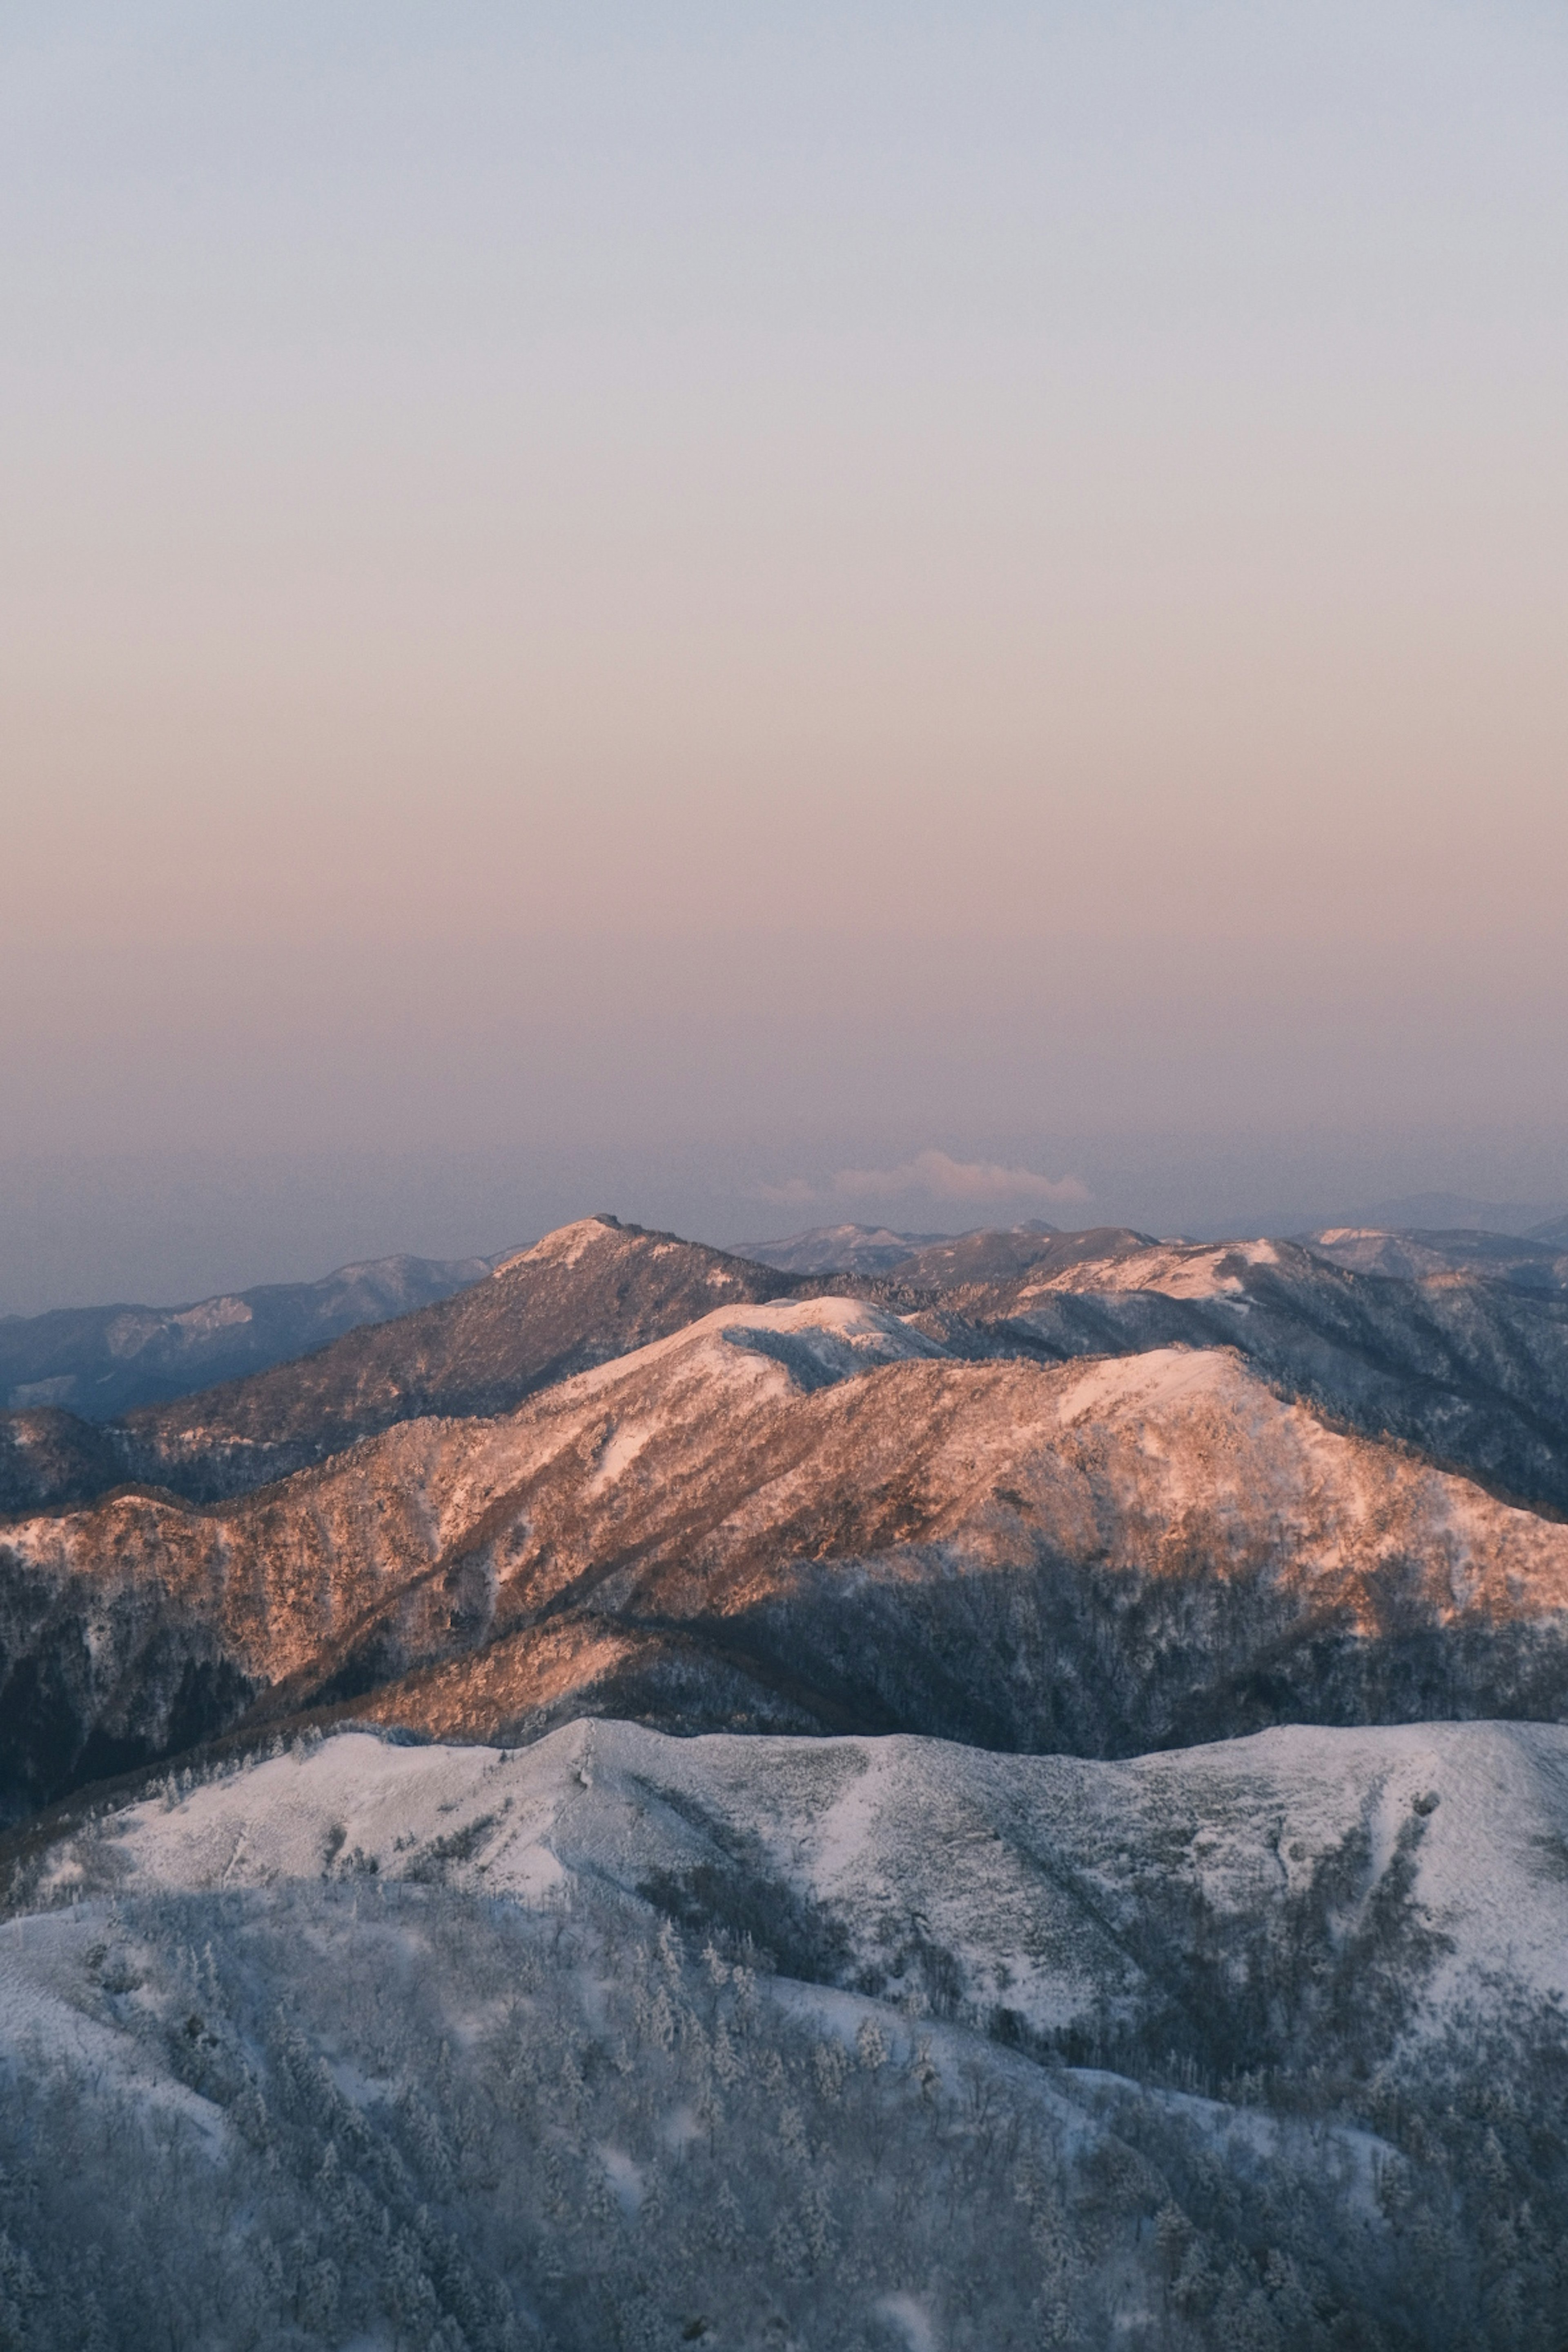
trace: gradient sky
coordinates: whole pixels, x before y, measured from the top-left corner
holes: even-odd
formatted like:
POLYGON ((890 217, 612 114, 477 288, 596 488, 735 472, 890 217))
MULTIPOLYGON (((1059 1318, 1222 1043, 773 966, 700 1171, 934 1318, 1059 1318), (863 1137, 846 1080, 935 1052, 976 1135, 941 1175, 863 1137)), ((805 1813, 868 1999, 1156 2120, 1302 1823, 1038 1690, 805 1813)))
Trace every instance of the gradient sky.
POLYGON ((0 1311, 112 1296, 185 1297, 388 1249, 496 1248, 595 1206, 727 1240, 855 1215, 939 1227, 1023 1214, 1188 1228, 1336 1213, 1428 1185, 1568 1202, 1568 26, 1544 5, 720 6, 21 2, 0 16, 0 1311))

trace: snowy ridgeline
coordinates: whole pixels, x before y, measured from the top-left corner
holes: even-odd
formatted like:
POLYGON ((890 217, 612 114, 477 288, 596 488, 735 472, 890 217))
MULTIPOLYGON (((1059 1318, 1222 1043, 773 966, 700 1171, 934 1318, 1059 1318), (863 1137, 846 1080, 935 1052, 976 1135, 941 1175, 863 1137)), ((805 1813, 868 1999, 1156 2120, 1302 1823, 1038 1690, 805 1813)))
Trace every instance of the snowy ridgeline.
POLYGON ((992 1756, 923 1741, 672 1740, 607 1723, 574 1726, 527 1750, 415 1748, 350 1734, 159 1796, 82 1828, 27 1865, 0 1939, 0 2343, 11 2347, 636 2347, 683 2344, 932 2352, 1042 2345, 1551 2347, 1568 2296, 1568 2166, 1558 2133, 1568 2085, 1568 1730, 1481 1725, 1287 1732, 1119 1765, 992 1756))

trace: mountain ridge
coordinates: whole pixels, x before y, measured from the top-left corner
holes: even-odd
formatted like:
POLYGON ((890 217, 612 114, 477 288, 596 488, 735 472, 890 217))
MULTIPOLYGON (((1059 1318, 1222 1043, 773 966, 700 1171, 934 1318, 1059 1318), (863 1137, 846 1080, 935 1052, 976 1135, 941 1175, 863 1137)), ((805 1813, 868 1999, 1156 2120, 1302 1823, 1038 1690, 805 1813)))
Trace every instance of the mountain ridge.
POLYGON ((671 1236, 603 1216, 576 1221, 523 1250, 506 1253, 481 1280, 403 1316, 353 1328, 312 1352, 163 1404, 137 1408, 111 1424, 84 1424, 61 1412, 0 1415, 0 1514, 75 1507, 120 1483, 165 1487, 194 1501, 215 1500, 284 1476, 398 1422, 433 1412, 491 1413, 511 1408, 542 1385, 679 1326, 720 1297, 793 1295, 801 1281, 671 1236))
POLYGON ((1353 1270, 1418 1281, 1447 1273, 1468 1273, 1531 1289, 1568 1291, 1568 1220, 1556 1229, 1549 1225, 1532 1236, 1507 1237, 1473 1228, 1388 1230, 1377 1227, 1329 1227, 1298 1237, 1314 1254, 1353 1270))
POLYGON ((3 1532, 4 1776, 13 1811, 195 1738, 329 1706, 445 1738, 532 1737, 570 1711, 637 1716, 683 1729, 914 1730, 1001 1748, 1121 1754, 1289 1718, 1358 1721, 1432 1714, 1558 1715, 1568 1703, 1568 1528, 1497 1502, 1478 1486, 1280 1399, 1232 1349, 1164 1348, 1105 1359, 965 1360, 912 1322, 861 1299, 736 1303, 544 1391, 503 1418, 405 1422, 277 1485, 216 1506, 133 1491, 82 1512, 14 1523, 3 1532))
POLYGON ((0 2291, 16 2352, 54 2352, 103 2335, 102 2282, 127 2341, 161 2341, 169 2308, 217 2342, 245 2326, 323 2347, 401 2333, 488 2352, 601 2352, 635 2314, 645 2340, 1024 2352, 1043 2340, 1103 2352, 1141 2340, 1173 2352, 1553 2352, 1568 2176, 1557 2120, 1564 2084, 1564 1737, 1561 1726, 1285 1731, 1117 1764, 992 1756, 925 1739, 671 1739, 627 1725, 574 1723, 525 1751, 305 1738, 237 1771, 184 1775, 48 1840, 9 1875, 0 2024, 0 2291))
POLYGON ((1394 1265, 1376 1235, 1340 1235, 1344 1246, 1286 1243, 1162 1244, 1121 1227, 1056 1234, 1036 1226, 958 1236, 911 1254, 889 1273, 845 1276, 784 1272, 603 1217, 560 1230, 600 1238, 583 1252, 553 1236, 501 1262, 490 1278, 418 1312, 352 1332, 312 1354, 108 1424, 85 1423, 55 1407, 0 1415, 0 1514, 76 1507, 126 1482, 165 1486, 194 1500, 216 1500, 260 1486, 406 1418, 506 1411, 545 1384, 679 1327, 721 1297, 810 1297, 836 1289, 879 1300, 970 1357, 1055 1359, 1173 1344, 1238 1346, 1283 1394, 1300 1393, 1368 1434, 1391 1436, 1535 1509, 1568 1510, 1568 1294, 1539 1278, 1545 1244, 1466 1241, 1444 1256, 1405 1236, 1394 1265))
POLYGON ((313 1281, 257 1286, 168 1308, 121 1304, 0 1318, 0 1396, 8 1411, 64 1407, 89 1422, 108 1422, 135 1406, 159 1404, 313 1349, 362 1325, 404 1315, 486 1277, 494 1261, 479 1256, 437 1261, 405 1254, 347 1264, 313 1281))

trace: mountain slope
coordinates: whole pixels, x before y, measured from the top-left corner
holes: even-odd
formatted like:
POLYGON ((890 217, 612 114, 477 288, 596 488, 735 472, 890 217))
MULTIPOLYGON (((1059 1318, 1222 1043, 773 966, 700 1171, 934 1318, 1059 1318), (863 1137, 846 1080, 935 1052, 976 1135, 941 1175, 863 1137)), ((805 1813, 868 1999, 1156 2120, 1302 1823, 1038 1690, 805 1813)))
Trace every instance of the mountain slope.
POLYGON ((87 1420, 105 1422, 136 1407, 155 1405, 318 1348, 351 1329, 407 1314, 481 1280, 489 1273, 491 1261, 479 1257, 440 1262, 403 1255, 344 1266, 316 1282, 264 1286, 171 1309, 126 1305, 59 1310, 31 1317, 0 1317, 0 1402, 13 1411, 61 1406, 87 1420))
POLYGON ((563 1228, 497 1266, 489 1280, 396 1322, 355 1331, 311 1357, 209 1392, 185 1405, 128 1415, 121 1447, 130 1475, 205 1499, 236 1491, 325 1457, 367 1435, 425 1414, 492 1414, 514 1407, 535 1390, 679 1328, 720 1301, 776 1297, 793 1287, 787 1278, 677 1238, 595 1217, 563 1228))
MULTIPOLYGON (((596 1402, 606 1415, 491 1514, 463 1549, 463 1574, 492 1593, 483 1644, 359 1701, 363 1713, 444 1736, 487 1737, 486 1726, 532 1729, 583 1704, 682 1727, 911 1728, 999 1747, 1113 1754, 1294 1718, 1346 1721, 1483 1712, 1557 1714, 1567 1702, 1568 1529, 1512 1509, 1389 1448, 1340 1433, 1275 1397, 1229 1353, 1163 1350, 1131 1360, 1050 1368, 931 1360, 875 1370, 850 1384, 753 1403, 742 1422, 683 1402, 677 1444, 650 1435, 624 1471, 584 1495, 597 1429, 658 1426, 634 1369, 596 1402)), ((392 1663, 390 1612, 357 1652, 382 1676, 392 1663)), ((398 1635, 431 1652, 445 1637, 401 1601, 398 1635)))
POLYGON ((1538 1293, 1459 1273, 1411 1281, 1358 1273, 1284 1241, 1212 1244, 1155 1244, 1110 1252, 1080 1264, 1032 1268, 1013 1283, 978 1285, 945 1293, 942 1305, 974 1326, 988 1349, 1016 1345, 1052 1358, 1135 1352, 1171 1345, 1234 1347, 1283 1395, 1300 1394, 1369 1435, 1391 1435, 1533 1507, 1568 1512, 1568 1296, 1538 1293))
POLYGON ((498 1265, 486 1278, 423 1309, 351 1331, 315 1353, 167 1404, 141 1408, 105 1428, 104 1441, 60 1420, 45 1430, 0 1420, 0 1514, 68 1507, 127 1481, 160 1486, 196 1501, 216 1500, 264 1485, 401 1422, 433 1413, 490 1414, 510 1409, 544 1385, 682 1327, 720 1300, 773 1297, 799 1286, 790 1278, 673 1237, 595 1217, 561 1229, 498 1265))
POLYGON ((1157 1350, 1136 1358, 1058 1365, 958 1361, 915 1325, 863 1302, 829 1299, 721 1308, 679 1334, 552 1388, 504 1420, 413 1422, 268 1490, 206 1511, 146 1493, 8 1528, 0 1562, 0 1768, 13 1809, 239 1720, 331 1702, 443 1737, 531 1734, 572 1711, 633 1714, 683 1728, 916 1729, 1000 1747, 1116 1754, 1288 1720, 1558 1713, 1568 1701, 1568 1531, 1279 1400, 1229 1351, 1157 1350))
POLYGON ((109 2339, 102 2294, 124 2341, 163 2341, 173 2308, 188 2342, 422 2342, 499 2352, 595 2352, 613 2342, 811 2345, 824 2352, 1037 2352, 1041 2343, 1170 2352, 1556 2352, 1568 2222, 1563 1993, 1568 1978, 1568 1733, 1551 1726, 1289 1731, 1121 1764, 993 1757, 920 1740, 670 1740, 615 1724, 570 1726, 528 1751, 407 1749, 349 1735, 158 1795, 47 1845, 13 1886, 0 1990, 0 2284, 8 2344, 34 2352, 109 2339))
POLYGON ((814 1229, 783 1239, 738 1244, 738 1254, 755 1263, 796 1275, 835 1274, 879 1275, 908 1258, 912 1251, 927 1244, 942 1244, 953 1237, 944 1234, 899 1233, 889 1229, 850 1223, 814 1229))
POLYGON ((745 1254, 758 1262, 803 1275, 851 1274, 885 1278, 904 1290, 942 1292, 965 1285, 1007 1281, 1030 1267, 1047 1265, 1054 1269, 1150 1245, 1150 1237, 1121 1228, 1099 1228, 1066 1234, 1037 1219, 1007 1229, 982 1228, 958 1234, 913 1234, 854 1224, 820 1228, 785 1241, 745 1244, 745 1254))
POLYGON ((56 1408, 41 1407, 0 1414, 0 1520, 35 1511, 71 1508, 89 1502, 124 1482, 125 1465, 114 1430, 56 1408))
POLYGON ((1007 1229, 981 1230, 922 1246, 889 1270, 889 1279, 913 1289, 946 1294, 973 1285, 1005 1283, 1028 1271, 1056 1273, 1067 1267, 1113 1259, 1129 1251, 1150 1245, 1150 1237, 1121 1228, 1096 1228, 1065 1234, 1037 1221, 1007 1229))
POLYGON ((1415 1281, 1448 1273, 1466 1273, 1530 1289, 1568 1291, 1568 1234, 1558 1239, 1514 1238, 1475 1230, 1393 1232, 1368 1228, 1329 1228, 1302 1237, 1314 1255, 1353 1270, 1415 1281))
MULTIPOLYGON (((922 1738, 675 1738, 615 1721, 567 1726, 528 1749, 394 1748, 358 1733, 212 1780, 170 1806, 152 1799, 111 1816, 107 1851, 98 1830, 66 1837, 37 1871, 39 1894, 110 1881, 121 1892, 254 1887, 321 1876, 328 1850, 358 1853, 362 1872, 534 1900, 589 1876, 677 1907, 773 1915, 795 1968, 873 1993, 923 1986, 937 2011, 984 2028, 1000 2000, 1028 2033, 1064 2048, 1171 2019, 1203 1946, 1216 1979, 1234 1973, 1238 1945, 1279 1946, 1313 1913, 1338 1913, 1342 1936, 1391 1904, 1409 1916, 1423 1952, 1406 2029, 1436 2036, 1487 1983, 1506 1975, 1533 1998, 1568 2000, 1568 1727, 1479 1723, 1353 1729, 1284 1727, 1211 1746, 1114 1762, 998 1755, 922 1738), (816 1951, 797 1942, 814 1921, 816 1951)), ((1241 2038, 1280 2030, 1233 2003, 1203 2056, 1206 2067, 1257 2063, 1241 2038)), ((1312 2006, 1309 1954, 1296 1952, 1303 2005, 1312 2006)), ((1315 2043, 1318 2063, 1334 2063, 1331 2025, 1315 2043)))
MULTIPOLYGON (((590 1508, 615 1466, 596 1395, 618 1370, 614 1363, 549 1391, 513 1419, 420 1420, 398 1425, 313 1469, 218 1507, 194 1507, 164 1493, 131 1488, 85 1511, 19 1520, 0 1534, 0 1803, 22 1787, 44 1793, 195 1739, 233 1721, 255 1692, 303 1677, 310 1688, 345 1677, 353 1688, 374 1681, 383 1652, 399 1670, 409 1661, 408 1637, 380 1622, 390 1597, 437 1630, 440 1647, 464 1628, 481 1633, 489 1606, 488 1580, 460 1564, 476 1529, 531 1481, 586 1486, 590 1508)), ((631 1387, 662 1408, 676 1483, 707 1466, 704 1445, 689 1446, 687 1423, 705 1420, 709 1444, 729 1441, 763 1390, 792 1394, 889 1357, 930 1352, 934 1346, 894 1318, 848 1301, 768 1308, 730 1307, 638 1353, 631 1387), (759 1345, 731 1345, 731 1324, 759 1345)), ((588 1234, 582 1243, 615 1264, 619 1252, 588 1234)), ((563 1254, 544 1262, 544 1280, 560 1271, 563 1254)))

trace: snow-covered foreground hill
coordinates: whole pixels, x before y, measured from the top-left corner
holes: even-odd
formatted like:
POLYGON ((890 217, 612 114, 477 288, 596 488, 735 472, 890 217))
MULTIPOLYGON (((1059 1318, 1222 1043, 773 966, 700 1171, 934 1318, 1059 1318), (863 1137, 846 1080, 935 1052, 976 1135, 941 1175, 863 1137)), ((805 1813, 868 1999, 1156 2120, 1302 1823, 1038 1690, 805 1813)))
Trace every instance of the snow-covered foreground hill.
POLYGON ((921 1990, 926 2005, 977 2023, 1083 2045, 1167 2002, 1196 1945, 1237 1986, 1217 2029, 1234 2055, 1243 1979, 1260 1958, 1310 2008, 1320 1964, 1409 1967, 1410 2030, 1429 2032, 1495 1977, 1546 1998, 1568 1998, 1568 1727, 1441 1723, 1351 1730, 1289 1727, 1216 1745, 1112 1763, 1001 1755, 930 1739, 675 1738, 624 1722, 577 1722, 523 1749, 394 1746, 366 1733, 344 1733, 125 1811, 53 1850, 40 1893, 236 1890, 342 1874, 445 1885, 536 1902, 584 1877, 752 1932, 777 1958, 873 1991, 921 1990))
POLYGON ((1568 2281, 1568 2158, 1559 2131, 1568 2077, 1568 1730, 1488 1724, 1297 1730, 1115 1763, 993 1756, 924 1740, 671 1739, 623 1723, 573 1724, 525 1751, 405 1747, 350 1733, 150 1797, 37 1851, 0 1932, 0 2336, 16 2347, 209 2346, 730 2346, 921 2352, 1013 2346, 1553 2347, 1568 2281))

